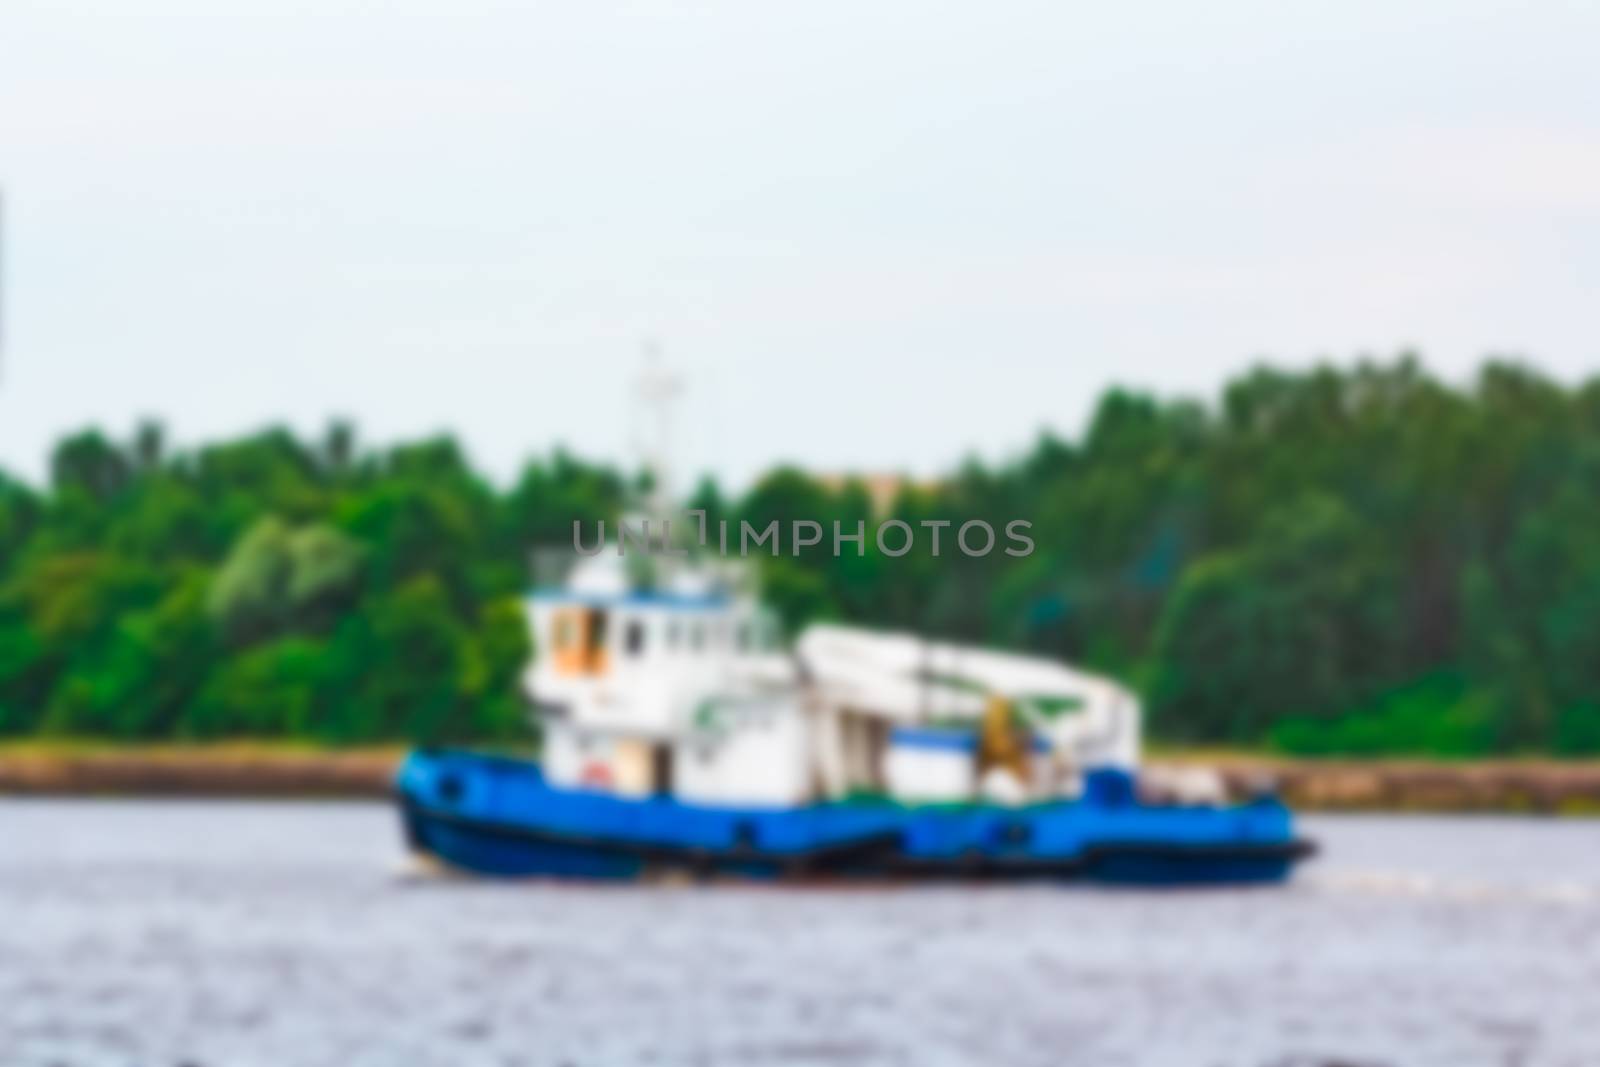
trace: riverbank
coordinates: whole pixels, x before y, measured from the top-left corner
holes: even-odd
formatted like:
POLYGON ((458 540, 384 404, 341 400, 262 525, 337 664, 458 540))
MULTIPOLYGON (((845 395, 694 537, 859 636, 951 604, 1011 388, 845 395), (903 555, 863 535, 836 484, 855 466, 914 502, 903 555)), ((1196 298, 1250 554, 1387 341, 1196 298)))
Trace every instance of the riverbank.
MULTIPOLYGON (((386 796, 405 749, 395 746, 353 749, 332 749, 274 743, 235 743, 200 745, 116 746, 101 743, 21 742, 0 745, 0 795, 57 795, 368 798, 386 796)), ((1503 812, 1600 815, 1600 761, 1505 760, 1460 762, 1295 759, 1228 752, 1163 752, 1149 760, 1153 767, 1208 767, 1220 773, 1233 797, 1249 796, 1266 786, 1275 787, 1294 808, 1309 811, 1503 812)))
POLYGON ((1395 758, 1351 760, 1289 758, 1237 753, 1165 753, 1148 761, 1154 766, 1211 768, 1221 775, 1232 797, 1249 796, 1269 784, 1296 810, 1338 812, 1480 812, 1600 815, 1600 761, 1560 761, 1544 759, 1514 759, 1446 762, 1395 758))
POLYGON ((370 798, 386 795, 405 749, 398 747, 336 749, 257 742, 209 744, 116 746, 89 742, 24 742, 0 745, 0 795, 70 796, 75 795, 144 796, 370 798))

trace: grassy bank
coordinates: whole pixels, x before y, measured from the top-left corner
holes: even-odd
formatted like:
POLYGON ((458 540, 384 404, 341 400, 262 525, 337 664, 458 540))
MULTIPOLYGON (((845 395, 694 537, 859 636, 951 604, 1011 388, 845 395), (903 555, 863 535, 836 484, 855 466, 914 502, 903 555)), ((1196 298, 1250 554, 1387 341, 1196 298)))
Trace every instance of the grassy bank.
MULTIPOLYGON (((386 797, 404 747, 388 746, 337 749, 284 742, 244 742, 124 746, 92 741, 25 741, 0 743, 0 795, 107 795, 220 797, 386 797)), ((1211 767, 1221 773, 1233 796, 1248 796, 1264 785, 1274 786, 1297 809, 1311 811, 1517 812, 1600 815, 1600 761, 1505 760, 1444 762, 1398 759, 1344 760, 1294 759, 1231 751, 1160 750, 1150 758, 1154 765, 1211 767)))
POLYGON ((49 740, 0 743, 0 795, 64 795, 326 797, 372 797, 386 795, 404 749, 394 746, 337 749, 285 742, 237 742, 198 744, 117 745, 102 742, 49 740))
POLYGON ((1536 758, 1438 761, 1401 758, 1335 759, 1284 757, 1229 751, 1163 751, 1150 757, 1151 764, 1209 767, 1221 773, 1233 796, 1247 796, 1269 782, 1293 808, 1309 811, 1480 812, 1600 815, 1600 760, 1562 761, 1536 758))

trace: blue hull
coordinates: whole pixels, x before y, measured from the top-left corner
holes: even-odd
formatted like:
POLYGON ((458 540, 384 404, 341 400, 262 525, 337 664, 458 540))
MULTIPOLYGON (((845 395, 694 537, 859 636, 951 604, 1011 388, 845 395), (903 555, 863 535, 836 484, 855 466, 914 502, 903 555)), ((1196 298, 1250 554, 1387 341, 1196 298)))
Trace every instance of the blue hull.
POLYGON ((1281 882, 1315 848, 1292 834, 1291 815, 1276 799, 1228 809, 1143 806, 1136 801, 1129 777, 1107 771, 1092 775, 1084 800, 1012 809, 981 806, 911 808, 871 803, 820 804, 797 809, 719 808, 683 804, 668 798, 631 799, 550 787, 533 763, 457 752, 418 752, 407 758, 396 783, 407 837, 413 848, 461 869, 490 876, 630 880, 658 870, 748 878, 1085 880, 1118 884, 1165 885, 1281 882))

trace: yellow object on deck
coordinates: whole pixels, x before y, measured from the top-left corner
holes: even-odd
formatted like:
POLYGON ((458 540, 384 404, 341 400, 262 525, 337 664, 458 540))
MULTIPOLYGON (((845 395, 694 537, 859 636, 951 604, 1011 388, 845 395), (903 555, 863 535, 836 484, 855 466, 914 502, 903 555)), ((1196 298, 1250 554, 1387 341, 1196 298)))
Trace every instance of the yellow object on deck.
POLYGON ((988 699, 981 725, 978 770, 980 777, 993 768, 1000 767, 1010 771, 1021 784, 1030 781, 1027 741, 1026 736, 1015 727, 1012 703, 1001 695, 995 694, 988 699))

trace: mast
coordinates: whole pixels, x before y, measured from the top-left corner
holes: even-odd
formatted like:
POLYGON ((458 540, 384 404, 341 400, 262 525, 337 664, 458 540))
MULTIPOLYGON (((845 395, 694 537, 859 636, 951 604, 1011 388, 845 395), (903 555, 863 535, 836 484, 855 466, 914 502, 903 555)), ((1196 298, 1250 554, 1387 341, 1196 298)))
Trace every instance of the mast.
POLYGON ((643 345, 643 366, 634 387, 636 414, 634 441, 643 468, 650 478, 650 487, 644 503, 646 515, 656 524, 669 519, 674 509, 674 498, 671 480, 674 406, 685 388, 685 377, 664 366, 659 345, 651 339, 643 345))

